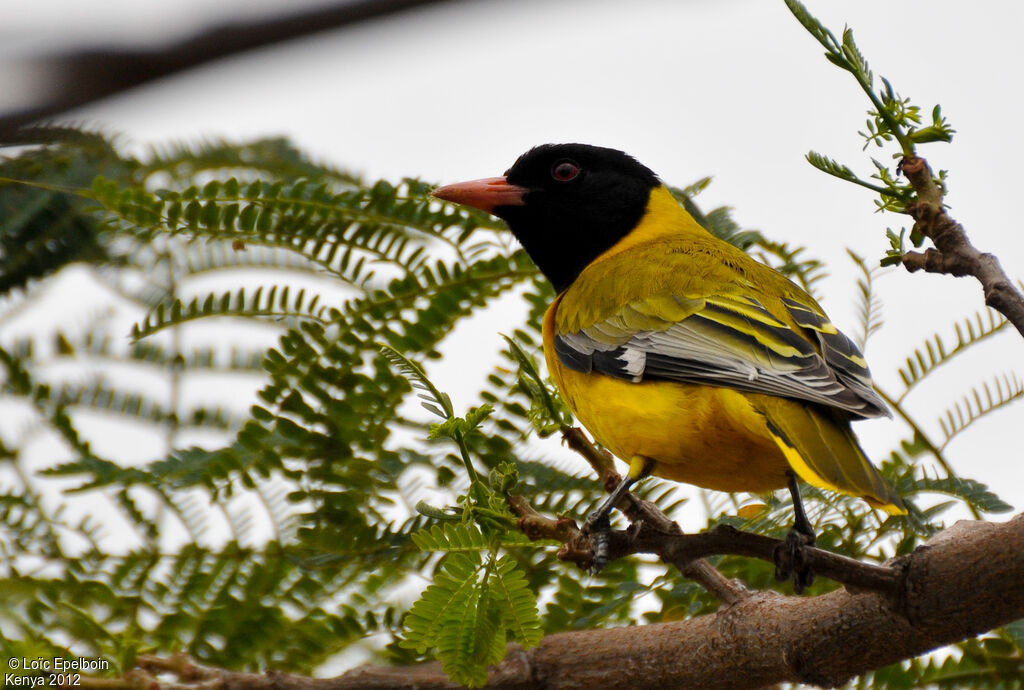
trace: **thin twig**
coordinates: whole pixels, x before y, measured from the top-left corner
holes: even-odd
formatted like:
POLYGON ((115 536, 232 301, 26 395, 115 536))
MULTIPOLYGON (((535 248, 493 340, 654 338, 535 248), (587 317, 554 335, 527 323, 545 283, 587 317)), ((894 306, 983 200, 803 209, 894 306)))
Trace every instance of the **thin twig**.
POLYGON ((995 255, 978 251, 970 242, 962 226, 948 215, 943 204, 943 194, 924 158, 909 155, 902 160, 901 169, 915 190, 918 200, 907 205, 907 211, 915 221, 915 228, 936 245, 922 252, 910 251, 903 255, 902 264, 911 272, 919 270, 956 276, 973 276, 981 283, 987 305, 1000 312, 1024 335, 1024 294, 1017 290, 1001 266, 995 255))
POLYGON ((561 431, 563 441, 568 447, 582 456, 591 466, 609 491, 617 485, 621 478, 616 471, 612 454, 606 450, 596 447, 579 427, 562 426, 561 431), (613 484, 609 489, 609 481, 613 484))

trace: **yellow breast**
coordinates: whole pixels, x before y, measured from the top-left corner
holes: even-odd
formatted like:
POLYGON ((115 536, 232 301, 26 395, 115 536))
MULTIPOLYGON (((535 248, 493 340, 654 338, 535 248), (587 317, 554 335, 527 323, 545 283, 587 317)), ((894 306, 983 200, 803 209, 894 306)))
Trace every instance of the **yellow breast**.
POLYGON ((715 490, 763 492, 786 486, 788 463, 767 429, 764 417, 755 411, 742 393, 729 389, 672 382, 648 381, 636 383, 596 373, 582 373, 563 367, 554 351, 555 317, 561 299, 557 298, 545 314, 543 334, 545 356, 551 377, 578 419, 602 446, 627 463, 636 454, 654 460, 654 475, 715 490))

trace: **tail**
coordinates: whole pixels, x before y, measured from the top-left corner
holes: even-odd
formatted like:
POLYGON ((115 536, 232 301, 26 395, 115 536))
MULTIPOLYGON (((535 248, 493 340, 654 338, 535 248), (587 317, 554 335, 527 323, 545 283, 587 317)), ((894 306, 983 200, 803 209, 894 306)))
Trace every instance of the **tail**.
POLYGON ((766 418, 770 432, 792 468, 802 480, 819 487, 861 497, 873 506, 895 515, 906 514, 907 510, 898 494, 881 476, 861 449, 848 420, 840 418, 827 410, 821 410, 793 400, 766 397, 754 404, 766 418))

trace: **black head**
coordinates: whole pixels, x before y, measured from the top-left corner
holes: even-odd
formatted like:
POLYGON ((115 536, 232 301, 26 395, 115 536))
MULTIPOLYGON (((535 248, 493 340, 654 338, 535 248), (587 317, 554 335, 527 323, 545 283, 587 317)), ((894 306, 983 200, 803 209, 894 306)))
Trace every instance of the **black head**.
POLYGON ((559 292, 567 288, 590 262, 630 232, 643 216, 651 191, 661 183, 653 172, 628 155, 618 150, 581 144, 547 144, 532 149, 521 156, 505 174, 508 184, 525 190, 521 205, 497 205, 490 211, 504 220, 541 270, 559 292))

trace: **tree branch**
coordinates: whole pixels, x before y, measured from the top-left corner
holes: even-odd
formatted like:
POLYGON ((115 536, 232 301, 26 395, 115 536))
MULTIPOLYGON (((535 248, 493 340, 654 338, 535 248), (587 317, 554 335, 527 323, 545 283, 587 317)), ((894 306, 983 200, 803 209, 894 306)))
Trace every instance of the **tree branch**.
POLYGON ((956 276, 974 276, 982 285, 986 304, 1002 313, 1024 337, 1024 294, 1016 289, 993 254, 980 252, 971 244, 962 226, 947 215, 943 202, 942 190, 936 183, 927 162, 923 158, 908 156, 903 159, 900 168, 907 177, 917 194, 918 201, 907 205, 907 211, 915 220, 915 229, 934 242, 935 248, 922 252, 910 251, 903 255, 902 264, 911 272, 919 270, 956 276))
MULTIPOLYGON (((507 658, 491 670, 488 688, 515 689, 616 688, 757 688, 776 683, 797 682, 831 686, 863 673, 979 634, 1024 616, 1024 539, 1024 514, 1006 523, 959 522, 893 565, 899 572, 897 595, 839 590, 816 597, 789 597, 770 592, 753 593, 712 614, 685 621, 554 634, 543 639, 538 647, 526 651, 511 644, 507 658)), ((363 666, 335 678, 317 679, 282 673, 241 673, 203 667, 191 662, 162 663, 151 657, 140 657, 139 666, 147 673, 169 673, 176 679, 159 687, 181 690, 205 687, 298 690, 344 690, 360 688, 454 688, 435 663, 399 668, 363 666)))
MULTIPOLYGON (((685 576, 690 577, 689 569, 705 575, 697 580, 728 606, 750 594, 739 585, 725 586, 721 581, 730 582, 718 574, 719 580, 705 581, 707 571, 694 563, 710 555, 738 555, 774 562, 775 549, 783 542, 778 539, 741 531, 727 525, 720 525, 701 533, 685 534, 650 502, 637 500, 644 517, 631 516, 632 524, 627 530, 612 530, 609 534, 608 552, 610 560, 638 553, 656 554, 666 563, 677 567, 685 576)), ((814 573, 834 580, 854 589, 875 591, 891 597, 899 597, 902 572, 898 564, 879 566, 813 547, 804 547, 804 559, 814 573)), ((519 516, 520 529, 531 539, 551 539, 563 542, 558 558, 588 568, 593 560, 592 535, 582 532, 573 520, 566 518, 551 519, 537 513, 522 497, 512 496, 509 501, 514 513, 519 516)))

